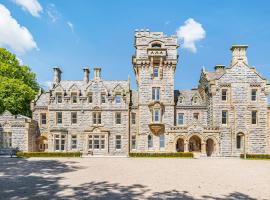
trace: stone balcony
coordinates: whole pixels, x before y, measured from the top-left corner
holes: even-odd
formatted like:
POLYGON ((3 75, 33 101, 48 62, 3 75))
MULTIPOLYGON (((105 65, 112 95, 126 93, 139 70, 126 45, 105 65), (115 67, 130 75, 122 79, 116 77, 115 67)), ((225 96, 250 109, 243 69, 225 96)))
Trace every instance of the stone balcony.
POLYGON ((148 125, 151 131, 154 135, 158 135, 164 133, 165 127, 166 126, 162 123, 151 123, 148 125))

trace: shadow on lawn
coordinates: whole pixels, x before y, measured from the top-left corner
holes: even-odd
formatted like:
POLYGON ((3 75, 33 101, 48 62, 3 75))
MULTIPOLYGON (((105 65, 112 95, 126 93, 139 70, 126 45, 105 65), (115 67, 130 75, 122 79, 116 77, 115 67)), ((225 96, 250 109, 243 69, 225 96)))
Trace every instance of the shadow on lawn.
MULTIPOLYGON (((129 186, 124 186, 117 183, 101 182, 91 182, 79 185, 80 186, 75 187, 67 185, 60 185, 59 181, 63 179, 62 174, 82 169, 84 168, 76 166, 77 162, 66 162, 55 160, 32 160, 12 158, 0 158, 0 199, 69 199, 111 199, 115 200, 122 199, 180 199, 191 200, 196 199, 186 191, 178 191, 174 190, 161 192, 151 193, 150 189, 143 185, 137 184, 129 186), (60 194, 64 190, 68 191, 68 194, 60 194)), ((237 200, 241 199, 250 200, 254 200, 249 196, 241 193, 235 192, 221 198, 210 196, 204 196, 200 199, 237 200)))

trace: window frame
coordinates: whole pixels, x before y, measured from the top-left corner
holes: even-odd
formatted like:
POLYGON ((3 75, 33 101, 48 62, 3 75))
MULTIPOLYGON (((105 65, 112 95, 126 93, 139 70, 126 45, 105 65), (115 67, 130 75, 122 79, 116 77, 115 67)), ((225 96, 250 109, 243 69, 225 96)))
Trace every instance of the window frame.
POLYGON ((101 93, 101 104, 105 104, 106 102, 106 94, 105 93, 101 93))
POLYGON ((159 66, 154 66, 153 69, 153 77, 155 78, 159 78, 159 66))
POLYGON ((160 101, 160 96, 161 98, 160 91, 160 87, 152 87, 152 100, 155 101, 160 101))
POLYGON ((154 148, 153 147, 153 137, 150 133, 147 137, 148 145, 148 149, 154 148))
POLYGON ((256 110, 252 110, 251 113, 251 124, 255 126, 258 125, 258 111, 256 110), (253 116, 254 118, 253 114, 255 113, 255 124, 253 120, 254 120, 253 116))
POLYGON ((122 113, 120 112, 116 112, 115 115, 115 124, 117 125, 121 125, 122 123, 122 113))
POLYGON ((131 115, 131 123, 132 125, 136 124, 136 113, 132 112, 131 115))
POLYGON ((121 150, 122 148, 122 136, 120 135, 116 135, 115 138, 115 149, 117 150, 121 150))
POLYGON ((63 113, 61 112, 56 112, 56 124, 63 124, 63 113), (60 115, 61 115, 61 116, 60 117, 60 115))
POLYGON ((101 112, 97 111, 98 112, 93 112, 92 115, 92 119, 93 125, 101 125, 102 121, 102 117, 101 112))
POLYGON ((160 123, 161 121, 161 109, 159 108, 154 108, 153 111, 153 122, 156 123, 160 123), (158 120, 156 120, 156 118, 157 116, 158 120))
POLYGON ((160 148, 165 148, 165 136, 166 135, 162 134, 160 135, 159 136, 159 144, 160 148))
POLYGON ((177 114, 177 122, 178 126, 183 126, 184 124, 184 113, 180 112, 177 114), (183 124, 179 123, 180 119, 180 117, 179 119, 180 115, 182 115, 182 123, 183 124))
POLYGON ((221 115, 221 124, 223 125, 227 125, 228 123, 228 111, 226 110, 222 110, 221 115), (225 112, 226 114, 225 118, 224 117, 223 113, 224 114, 225 112), (225 124, 223 120, 225 119, 225 120, 225 124))
POLYGON ((71 124, 77 124, 78 122, 78 116, 77 112, 71 112, 71 124), (76 117, 74 118, 73 114, 74 116, 74 113, 76 117), (75 118, 75 122, 74 120, 75 118))
POLYGON ((57 93, 59 94, 56 94, 56 103, 58 104, 62 104, 63 102, 63 97, 61 93, 57 93))
POLYGON ((136 135, 132 135, 131 138, 131 150, 136 150, 136 135))
POLYGON ((77 135, 71 135, 71 149, 77 149, 77 135), (75 140, 75 144, 74 142, 75 140))
POLYGON ((115 103, 117 104, 121 104, 121 95, 120 94, 116 94, 115 99, 115 103))
POLYGON ((42 126, 47 125, 47 114, 45 113, 40 113, 40 123, 42 126), (42 117, 45 116, 45 119, 42 117), (42 122, 46 121, 45 122, 45 123, 42 122))
POLYGON ((254 88, 252 88, 251 91, 251 100, 252 102, 256 102, 257 100, 258 94, 257 96, 258 92, 258 89, 254 88), (253 93, 255 90, 255 96, 253 93), (255 97, 255 99, 252 98, 255 97))
POLYGON ((227 102, 228 98, 228 89, 222 89, 221 92, 221 98, 222 102, 227 102), (225 90, 225 96, 223 93, 225 90), (225 97, 225 99, 222 98, 225 97))

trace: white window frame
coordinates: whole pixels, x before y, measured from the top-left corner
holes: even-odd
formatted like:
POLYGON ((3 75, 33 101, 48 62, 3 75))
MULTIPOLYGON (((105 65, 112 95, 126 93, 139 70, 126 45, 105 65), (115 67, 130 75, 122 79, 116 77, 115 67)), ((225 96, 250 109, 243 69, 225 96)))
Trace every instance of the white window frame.
POLYGON ((156 101, 160 101, 160 87, 153 87, 152 90, 152 100, 156 101))
POLYGON ((116 135, 115 138, 115 149, 117 150, 121 150, 122 148, 122 136, 120 135, 116 135))
POLYGON ((122 113, 120 112, 116 112, 115 115, 115 124, 117 125, 121 125, 122 121, 122 113))
POLYGON ((184 124, 184 113, 180 112, 179 111, 177 118, 178 127, 179 126, 183 126, 184 124), (182 125, 180 122, 179 124, 180 120, 180 115, 182 115, 182 125))

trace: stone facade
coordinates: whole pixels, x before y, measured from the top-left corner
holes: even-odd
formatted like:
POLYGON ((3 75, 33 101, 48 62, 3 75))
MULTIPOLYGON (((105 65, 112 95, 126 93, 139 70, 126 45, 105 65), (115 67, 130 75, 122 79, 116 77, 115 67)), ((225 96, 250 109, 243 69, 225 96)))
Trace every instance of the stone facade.
POLYGON ((130 80, 122 81, 109 81, 101 79, 101 68, 94 68, 94 79, 89 79, 89 69, 85 68, 83 72, 84 76, 82 81, 71 81, 61 80, 61 71, 58 67, 54 68, 54 78, 52 86, 47 92, 39 94, 32 104, 33 118, 38 122, 41 135, 38 142, 41 151, 80 151, 86 154, 103 155, 126 155, 130 152, 185 152, 190 151, 199 152, 203 156, 237 156, 241 153, 269 153, 270 149, 269 127, 270 111, 267 101, 269 90, 269 83, 253 67, 249 66, 246 54, 247 45, 233 45, 231 49, 232 53, 232 60, 230 66, 216 65, 214 71, 210 72, 202 69, 198 87, 190 90, 175 90, 174 85, 175 71, 178 61, 178 56, 177 52, 178 44, 176 36, 167 36, 161 32, 146 31, 135 31, 135 53, 132 59, 134 72, 136 76, 137 90, 130 90, 130 80))
POLYGON ((4 113, 0 115, 0 152, 4 152, 9 149, 17 149, 21 151, 26 151, 30 152, 33 151, 37 151, 37 144, 38 132, 37 123, 33 120, 30 118, 20 115, 12 115, 9 111, 5 111, 4 113))

